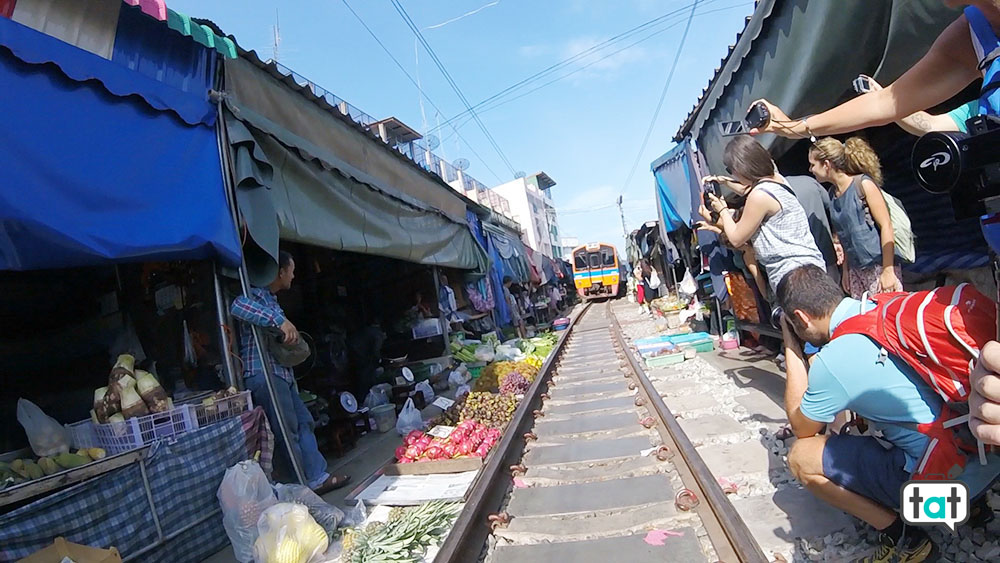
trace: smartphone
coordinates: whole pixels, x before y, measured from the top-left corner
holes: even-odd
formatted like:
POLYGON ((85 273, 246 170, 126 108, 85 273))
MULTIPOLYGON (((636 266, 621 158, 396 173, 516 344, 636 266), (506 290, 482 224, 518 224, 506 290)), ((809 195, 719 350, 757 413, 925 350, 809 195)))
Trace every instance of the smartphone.
POLYGON ((765 126, 770 120, 770 114, 763 102, 758 102, 751 107, 744 120, 749 128, 759 128, 765 126))
POLYGON ((854 90, 859 94, 863 94, 871 91, 871 79, 868 77, 863 75, 859 75, 852 83, 854 90))

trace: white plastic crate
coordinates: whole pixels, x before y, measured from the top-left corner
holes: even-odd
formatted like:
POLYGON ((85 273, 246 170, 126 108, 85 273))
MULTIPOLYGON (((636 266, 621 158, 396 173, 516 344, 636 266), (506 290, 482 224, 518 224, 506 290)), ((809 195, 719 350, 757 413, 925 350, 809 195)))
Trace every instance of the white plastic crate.
POLYGON ((239 415, 254 409, 250 390, 246 390, 235 395, 219 399, 215 399, 212 405, 205 405, 200 402, 205 398, 213 395, 189 399, 191 401, 190 405, 194 407, 198 427, 204 427, 239 415))
POLYGON ((70 430, 75 448, 98 447, 105 449, 108 454, 117 454, 140 448, 157 440, 169 439, 189 431, 195 430, 199 427, 194 405, 180 405, 166 412, 131 418, 121 422, 95 424, 90 420, 83 421, 67 426, 70 430))

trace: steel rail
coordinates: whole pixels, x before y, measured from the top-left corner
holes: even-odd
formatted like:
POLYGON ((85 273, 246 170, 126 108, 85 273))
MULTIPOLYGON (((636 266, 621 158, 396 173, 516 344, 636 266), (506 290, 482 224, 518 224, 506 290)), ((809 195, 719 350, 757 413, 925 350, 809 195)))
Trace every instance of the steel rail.
POLYGON ((766 563, 770 560, 765 555, 744 521, 727 497, 717 480, 671 412, 636 358, 624 336, 619 322, 608 302, 608 313, 617 346, 633 372, 641 390, 646 397, 648 409, 652 410, 663 425, 657 425, 661 435, 668 447, 672 444, 676 454, 672 459, 685 484, 698 496, 706 501, 706 505, 699 505, 695 508, 707 507, 698 511, 713 543, 720 561, 728 559, 729 552, 743 563, 766 563), (720 539, 719 532, 725 535, 720 539))
POLYGON ((533 412, 541 406, 543 390, 547 386, 567 342, 577 322, 589 309, 592 303, 586 303, 571 320, 570 324, 562 334, 539 371, 538 375, 519 404, 494 452, 488 459, 479 477, 466 496, 466 503, 435 558, 435 563, 468 563, 478 561, 492 531, 488 519, 489 515, 500 510, 510 487, 510 466, 519 462, 525 443, 524 435, 534 424, 533 412))

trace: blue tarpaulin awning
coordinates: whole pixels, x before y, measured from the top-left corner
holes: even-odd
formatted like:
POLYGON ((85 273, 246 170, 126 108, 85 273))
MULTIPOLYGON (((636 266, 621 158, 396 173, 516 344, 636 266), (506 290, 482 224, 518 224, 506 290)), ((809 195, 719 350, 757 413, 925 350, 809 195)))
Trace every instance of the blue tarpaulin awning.
POLYGON ((650 165, 654 176, 661 223, 664 233, 671 232, 700 219, 698 212, 701 191, 700 178, 694 153, 688 140, 684 140, 650 165))
POLYGON ((215 116, 203 90, 183 91, 5 18, 0 18, 0 103, 5 125, 0 130, 0 168, 5 172, 0 194, 0 270, 24 270, 98 265, 122 261, 219 258, 228 265, 239 265, 240 249, 226 199, 215 131, 208 125, 215 116))

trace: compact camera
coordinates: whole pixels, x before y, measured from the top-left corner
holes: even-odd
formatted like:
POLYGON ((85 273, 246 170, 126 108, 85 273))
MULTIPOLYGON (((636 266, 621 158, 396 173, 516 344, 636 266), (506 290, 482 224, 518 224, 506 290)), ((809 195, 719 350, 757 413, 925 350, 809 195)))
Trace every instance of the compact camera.
POLYGON ((721 215, 712 208, 709 196, 710 193, 716 197, 721 198, 721 191, 718 182, 710 181, 705 184, 702 196, 704 205, 710 214, 712 223, 717 223, 721 215))
POLYGON ((758 102, 752 106, 745 117, 742 121, 730 121, 719 123, 723 136, 734 136, 747 133, 750 129, 764 127, 770 120, 771 116, 769 111, 763 102, 758 102))

